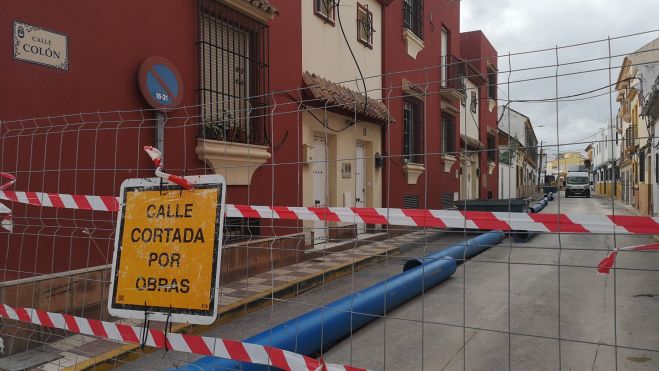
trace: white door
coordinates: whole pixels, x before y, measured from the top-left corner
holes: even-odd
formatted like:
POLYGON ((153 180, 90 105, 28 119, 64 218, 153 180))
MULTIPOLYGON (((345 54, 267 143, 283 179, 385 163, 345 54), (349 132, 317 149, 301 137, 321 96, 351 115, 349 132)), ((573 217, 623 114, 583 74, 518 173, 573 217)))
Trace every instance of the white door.
POLYGON ((479 198, 478 189, 480 180, 478 176, 478 165, 477 160, 471 162, 471 176, 472 177, 470 185, 471 185, 470 199, 475 199, 479 198))
MULTIPOLYGON (((356 159, 355 180, 356 188, 355 193, 356 197, 355 204, 356 207, 361 208, 365 207, 366 203, 365 184, 364 180, 365 176, 365 163, 364 159, 365 153, 365 148, 363 144, 359 143, 356 146, 356 159)), ((357 234, 361 234, 365 233, 365 224, 361 223, 357 223, 356 230, 357 230, 357 234)))
MULTIPOLYGON (((327 173, 327 156, 326 139, 323 137, 314 137, 313 180, 314 207, 326 207, 327 173)), ((327 240, 327 223, 324 221, 316 221, 313 228, 314 234, 314 244, 323 243, 327 240)))

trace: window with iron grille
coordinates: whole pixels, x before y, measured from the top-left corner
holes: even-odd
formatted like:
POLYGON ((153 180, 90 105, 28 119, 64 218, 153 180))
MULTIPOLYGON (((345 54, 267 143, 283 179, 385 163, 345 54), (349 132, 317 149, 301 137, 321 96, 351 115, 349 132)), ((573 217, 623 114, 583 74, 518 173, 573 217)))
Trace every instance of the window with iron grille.
POLYGON ((268 102, 264 94, 268 88, 268 30, 267 26, 214 0, 199 0, 200 101, 201 107, 202 135, 208 138, 233 142, 260 144, 267 144, 266 114, 268 110, 268 102))
POLYGON ((455 136, 456 134, 455 129, 455 125, 453 116, 446 114, 442 114, 442 144, 441 149, 442 153, 450 154, 454 154, 456 151, 456 145, 455 136))
POLYGON ((403 0, 403 8, 404 20, 403 27, 411 31, 418 37, 423 40, 423 0, 403 0))
POLYGON ((643 155, 639 156, 639 170, 638 174, 639 178, 639 182, 644 182, 645 180, 645 157, 646 156, 643 155))
POLYGON ((477 113, 478 103, 478 97, 477 92, 472 90, 470 93, 471 97, 470 102, 470 109, 472 113, 477 113))
POLYGON ((373 24, 373 13, 369 11, 368 7, 358 3, 357 6, 357 37, 358 41, 367 46, 372 48, 373 42, 373 35, 374 31, 373 24))
POLYGON ((444 192, 446 193, 442 193, 442 208, 445 209, 451 208, 455 205, 453 205, 453 200, 454 194, 449 192, 444 192))
POLYGON ((403 157, 405 162, 416 163, 423 163, 423 157, 421 154, 423 150, 423 122, 422 117, 423 107, 423 103, 413 98, 407 98, 404 100, 403 125, 403 157))
POLYGON ((314 13, 328 23, 334 25, 335 21, 335 14, 336 0, 314 0, 314 13))
POLYGON ((233 217, 231 218, 226 218, 224 225, 223 236, 225 242, 232 242, 244 240, 260 236, 260 219, 240 218, 233 217))
POLYGON ((488 161, 492 162, 496 162, 496 144, 495 136, 493 135, 489 135, 488 133, 487 138, 487 144, 488 152, 487 157, 488 161))
POLYGON ((419 208, 419 196, 417 195, 409 195, 403 197, 403 208, 411 209, 415 209, 419 208))
POLYGON ((488 68, 488 98, 494 100, 498 99, 497 98, 497 71, 493 68, 488 68))

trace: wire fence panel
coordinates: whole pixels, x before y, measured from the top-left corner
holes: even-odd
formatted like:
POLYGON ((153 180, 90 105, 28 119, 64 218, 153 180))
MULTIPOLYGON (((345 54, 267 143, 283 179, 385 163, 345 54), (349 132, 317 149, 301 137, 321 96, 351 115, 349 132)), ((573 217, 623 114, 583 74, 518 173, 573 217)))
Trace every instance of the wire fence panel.
MULTIPOLYGON (((184 105, 166 113, 148 109, 99 111, 0 121, 0 369, 92 369, 98 367, 171 369, 280 369, 457 370, 568 369, 626 370, 659 368, 659 269, 658 220, 659 164, 654 133, 659 103, 655 79, 659 70, 659 43, 636 51, 622 48, 656 31, 504 55, 443 56, 443 64, 334 81, 313 72, 305 72, 286 90, 270 90, 267 53, 248 46, 269 33, 249 16, 229 25, 233 8, 202 0, 199 49, 202 68, 197 105, 184 105), (119 190, 124 179, 156 177, 156 167, 143 148, 156 145, 158 122, 164 122, 161 171, 177 176, 222 174, 227 184, 220 272, 218 318, 211 326, 153 321, 146 310, 143 319, 116 318, 107 313, 118 216, 125 203, 119 190), (602 111, 574 120, 584 102, 595 102, 602 111)), ((325 1, 314 1, 314 11, 327 22, 342 21, 325 1)), ((411 31, 425 24, 412 13, 424 2, 405 2, 406 21, 411 31)), ((372 9, 363 8, 363 23, 373 22, 372 9)))

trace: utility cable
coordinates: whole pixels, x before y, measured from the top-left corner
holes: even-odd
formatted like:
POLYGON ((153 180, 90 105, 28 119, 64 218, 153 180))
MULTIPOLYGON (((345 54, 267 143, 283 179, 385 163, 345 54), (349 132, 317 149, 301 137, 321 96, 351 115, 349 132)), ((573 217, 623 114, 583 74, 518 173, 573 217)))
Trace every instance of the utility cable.
POLYGON ((368 96, 367 89, 364 76, 360 66, 353 51, 343 27, 341 18, 340 9, 340 1, 342 0, 337 0, 336 6, 337 10, 337 17, 340 29, 344 39, 356 66, 363 84, 365 100, 364 101, 364 107, 361 116, 363 117, 365 116, 368 104, 368 96))

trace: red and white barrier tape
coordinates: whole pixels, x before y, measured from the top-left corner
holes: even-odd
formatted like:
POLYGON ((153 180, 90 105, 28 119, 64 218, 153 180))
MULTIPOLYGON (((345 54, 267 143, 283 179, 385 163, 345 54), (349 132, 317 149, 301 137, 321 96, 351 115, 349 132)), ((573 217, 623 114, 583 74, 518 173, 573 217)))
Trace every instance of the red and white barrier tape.
MULTIPOLYGON (((237 205, 226 204, 226 217, 237 217, 309 221, 322 221, 447 228, 462 228, 486 230, 519 230, 541 232, 584 233, 652 234, 659 234, 659 217, 642 216, 565 214, 536 214, 497 212, 386 208, 302 207, 237 205)), ((115 212, 119 211, 119 198, 112 196, 97 196, 26 192, 0 191, 0 199, 37 206, 115 212)))
POLYGON ((14 175, 8 173, 0 172, 0 178, 4 178, 9 180, 8 181, 0 185, 0 191, 1 191, 7 188, 13 184, 15 183, 16 179, 14 175))
MULTIPOLYGON (((326 364, 322 361, 288 351, 266 346, 216 338, 175 333, 165 333, 159 330, 147 329, 145 345, 151 347, 209 356, 210 355, 231 360, 266 365, 271 365, 284 370, 294 370, 313 371, 317 370, 350 371, 365 371, 365 369, 352 367, 347 365, 326 364)), ((141 344, 144 328, 73 316, 67 314, 48 312, 42 310, 30 308, 13 308, 4 304, 0 304, 0 317, 47 327, 61 329, 76 333, 135 344, 141 344)))
MULTIPOLYGON (((13 230, 12 213, 11 209, 0 203, 0 227, 10 232, 13 230)), ((14 175, 8 173, 0 172, 0 178, 8 179, 8 181, 0 185, 0 191, 2 191, 10 186, 15 183, 16 179, 14 175)))
POLYGON ((631 246, 619 248, 609 253, 606 258, 602 259, 598 265, 598 273, 600 274, 607 275, 613 267, 618 251, 659 251, 659 243, 652 244, 631 246))
POLYGON ((0 215, 0 226, 4 229, 10 232, 14 231, 13 230, 13 221, 11 213, 6 215, 0 215))
POLYGON ((166 173, 162 171, 162 160, 161 162, 162 155, 160 151, 156 148, 151 146, 144 146, 145 152, 149 155, 153 162, 156 167, 155 174, 158 177, 170 181, 179 185, 184 189, 188 190, 193 188, 193 185, 186 179, 182 177, 166 173))

